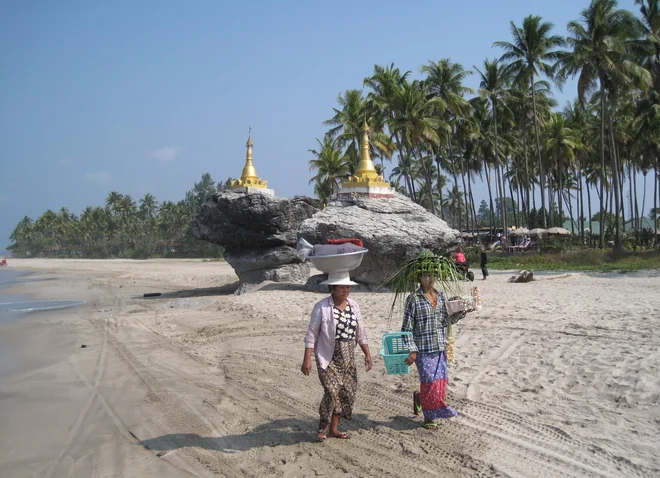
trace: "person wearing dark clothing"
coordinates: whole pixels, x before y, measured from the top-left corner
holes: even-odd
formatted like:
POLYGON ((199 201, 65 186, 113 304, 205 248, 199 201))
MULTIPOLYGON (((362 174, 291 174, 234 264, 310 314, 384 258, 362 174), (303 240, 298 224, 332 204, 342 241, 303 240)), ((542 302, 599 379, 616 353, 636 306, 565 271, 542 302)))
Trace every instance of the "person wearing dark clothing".
POLYGON ((480 256, 480 265, 483 276, 483 280, 487 280, 486 279, 489 274, 488 270, 487 265, 488 260, 486 251, 482 250, 480 256))

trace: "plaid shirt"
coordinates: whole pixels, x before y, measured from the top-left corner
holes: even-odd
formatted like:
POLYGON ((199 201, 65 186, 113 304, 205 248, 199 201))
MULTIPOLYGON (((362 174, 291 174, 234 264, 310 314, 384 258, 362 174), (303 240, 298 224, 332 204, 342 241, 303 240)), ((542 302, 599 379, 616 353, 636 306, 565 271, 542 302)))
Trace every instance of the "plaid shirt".
POLYGON ((406 339, 406 345, 410 345, 411 352, 416 351, 420 353, 430 353, 443 351, 445 347, 445 334, 444 330, 448 323, 448 316, 444 294, 436 291, 438 300, 437 307, 434 308, 431 303, 426 297, 422 289, 420 288, 414 293, 409 295, 405 303, 403 324, 401 330, 404 332, 413 332, 414 343, 408 344, 406 339))

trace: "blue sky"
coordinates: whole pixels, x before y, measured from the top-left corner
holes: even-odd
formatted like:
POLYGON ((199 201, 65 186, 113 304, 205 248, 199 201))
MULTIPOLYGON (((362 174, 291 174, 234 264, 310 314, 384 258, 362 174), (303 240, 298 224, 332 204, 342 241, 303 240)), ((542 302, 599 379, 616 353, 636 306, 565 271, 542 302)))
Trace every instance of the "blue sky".
MULTIPOLYGON (((138 198, 150 191, 159 200, 179 200, 206 171, 217 181, 241 174, 249 124, 252 128, 255 164, 258 172, 280 196, 311 195, 308 151, 325 132, 322 122, 330 117, 338 95, 346 89, 360 88, 375 64, 394 64, 418 77, 421 64, 447 56, 469 68, 502 53, 491 46, 494 40, 510 40, 509 21, 520 23, 524 16, 534 13, 555 24, 557 34, 589 4, 586 0, 428 1, 395 2, 386 0, 354 2, 256 1, 251 2, 183 1, 96 2, 63 0, 58 2, 1 2, 0 13, 0 251, 8 242, 10 231, 25 214, 35 219, 47 209, 68 208, 77 215, 86 205, 102 205, 112 189, 138 198)), ((561 105, 576 95, 572 82, 557 97, 561 105)), ((633 0, 624 0, 619 6, 637 11, 633 0)), ((485 188, 479 187, 477 198, 486 197, 485 188)), ((479 87, 475 75, 467 85, 479 87)))

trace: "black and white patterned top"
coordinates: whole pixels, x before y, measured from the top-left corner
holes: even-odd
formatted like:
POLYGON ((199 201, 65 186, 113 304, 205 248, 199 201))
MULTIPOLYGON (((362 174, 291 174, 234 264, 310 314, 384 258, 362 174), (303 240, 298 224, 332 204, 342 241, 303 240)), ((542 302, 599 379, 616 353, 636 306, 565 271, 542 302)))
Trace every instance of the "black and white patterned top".
POLYGON ((336 327, 335 339, 348 340, 352 340, 356 338, 357 322, 356 316, 349 306, 351 305, 347 305, 343 311, 336 307, 333 307, 333 315, 336 327))

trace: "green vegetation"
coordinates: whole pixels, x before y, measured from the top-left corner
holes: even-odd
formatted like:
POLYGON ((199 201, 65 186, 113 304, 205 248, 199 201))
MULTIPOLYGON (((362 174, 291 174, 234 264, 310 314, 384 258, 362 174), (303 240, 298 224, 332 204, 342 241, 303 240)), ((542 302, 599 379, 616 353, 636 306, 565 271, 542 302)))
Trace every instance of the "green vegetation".
MULTIPOLYGON (((552 253, 526 253, 506 256, 497 254, 489 254, 488 268, 494 270, 510 270, 557 271, 565 270, 576 271, 597 271, 601 272, 622 271, 628 272, 649 269, 660 269, 660 253, 653 251, 616 253, 608 251, 589 249, 591 250, 572 251, 552 253)), ((471 264, 479 264, 478 260, 473 260, 471 264)), ((478 269, 475 276, 479 277, 478 269)))
POLYGON ((226 188, 231 178, 223 183, 215 183, 207 172, 195 186, 185 194, 185 198, 177 202, 167 201, 159 203, 153 195, 148 193, 136 203, 131 196, 112 191, 107 195, 105 207, 86 207, 78 217, 62 207, 57 213, 49 209, 34 221, 26 216, 17 225, 10 236, 12 243, 8 248, 14 256, 23 257, 133 258, 138 259, 153 257, 222 257, 223 250, 220 246, 196 239, 192 234, 191 222, 197 210, 210 195, 226 188))
POLYGON ((355 170, 360 159, 359 132, 365 123, 369 126, 372 156, 381 175, 386 169, 386 162, 393 162, 387 177, 395 188, 462 231, 488 226, 492 237, 495 230, 505 231, 509 225, 545 228, 562 225, 565 218, 579 225, 577 232, 583 242, 602 248, 611 240, 614 251, 624 251, 627 233, 647 230, 658 248, 658 239, 652 230, 658 227, 658 205, 660 174, 660 0, 635 0, 640 9, 635 13, 618 8, 617 0, 591 0, 577 20, 569 22, 567 39, 553 33, 554 26, 533 14, 510 24, 511 39, 493 43, 503 54, 469 70, 447 57, 421 66, 422 80, 410 79, 411 73, 390 65, 374 65, 373 75, 364 79, 363 90, 351 89, 340 95, 333 116, 324 123, 330 127, 309 164, 316 193, 323 204, 355 170), (577 78, 577 97, 573 103, 558 105, 552 94, 551 84, 561 87, 568 78, 577 78), (475 204, 472 186, 477 177, 486 180, 489 203, 475 204), (653 192, 638 191, 635 179, 639 173, 655 177, 653 192), (476 93, 464 85, 465 78, 476 73, 481 85, 476 93), (591 228, 589 218, 596 216, 599 230, 591 228), (598 210, 591 211, 592 198, 600 204, 598 210), (648 219, 642 215, 652 205, 648 219))

